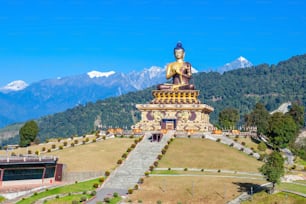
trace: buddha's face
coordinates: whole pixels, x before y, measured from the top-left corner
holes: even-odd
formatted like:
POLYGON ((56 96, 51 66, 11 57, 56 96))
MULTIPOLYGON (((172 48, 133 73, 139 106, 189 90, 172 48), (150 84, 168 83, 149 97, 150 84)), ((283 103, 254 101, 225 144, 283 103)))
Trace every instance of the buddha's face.
POLYGON ((183 59, 185 54, 183 49, 176 49, 174 52, 176 60, 177 59, 183 59))

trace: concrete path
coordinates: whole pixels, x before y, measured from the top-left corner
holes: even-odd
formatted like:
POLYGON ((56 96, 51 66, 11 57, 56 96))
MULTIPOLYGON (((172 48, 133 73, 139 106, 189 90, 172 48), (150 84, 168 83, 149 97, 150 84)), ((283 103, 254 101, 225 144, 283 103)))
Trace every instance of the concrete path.
POLYGON ((148 171, 149 167, 157 160, 157 156, 162 153, 161 151, 170 139, 174 132, 170 131, 163 136, 160 142, 151 142, 149 139, 152 133, 147 132, 141 142, 137 144, 136 148, 130 153, 128 157, 121 166, 119 166, 116 170, 112 172, 108 179, 104 182, 103 186, 97 192, 97 196, 93 199, 86 203, 94 204, 98 201, 103 201, 105 197, 112 197, 113 193, 116 192, 120 195, 126 195, 129 189, 134 187, 138 182, 141 177, 143 177, 145 172, 148 171))

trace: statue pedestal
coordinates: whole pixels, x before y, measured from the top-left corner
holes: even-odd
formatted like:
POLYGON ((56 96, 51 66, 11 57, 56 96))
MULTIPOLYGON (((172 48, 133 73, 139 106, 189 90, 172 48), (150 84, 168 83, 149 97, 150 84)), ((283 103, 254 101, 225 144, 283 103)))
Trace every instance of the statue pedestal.
POLYGON ((150 104, 137 104, 136 107, 141 113, 141 121, 136 124, 134 128, 138 128, 147 131, 153 130, 170 129, 181 131, 186 131, 190 130, 199 131, 211 131, 213 128, 209 121, 209 114, 214 110, 212 107, 205 104, 201 104, 198 99, 199 91, 197 90, 178 90, 174 91, 168 90, 154 90, 152 93, 154 97, 150 104))

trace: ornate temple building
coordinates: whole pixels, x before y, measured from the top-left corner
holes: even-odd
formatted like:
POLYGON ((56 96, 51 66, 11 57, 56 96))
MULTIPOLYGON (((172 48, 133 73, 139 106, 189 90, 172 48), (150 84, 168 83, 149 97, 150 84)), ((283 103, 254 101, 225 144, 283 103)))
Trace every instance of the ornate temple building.
POLYGON ((166 129, 170 130, 187 131, 191 130, 196 131, 209 131, 213 129, 212 125, 209 121, 209 114, 214 110, 211 106, 201 103, 198 98, 199 94, 199 90, 195 90, 195 86, 189 82, 192 76, 191 68, 191 64, 187 62, 184 62, 185 51, 181 43, 177 43, 177 45, 174 49, 174 53, 176 61, 167 65, 166 72, 166 79, 172 79, 172 84, 161 84, 157 86, 157 90, 153 90, 152 94, 154 98, 149 104, 137 104, 136 107, 141 113, 141 121, 134 126, 135 129, 140 129, 145 131, 166 129))

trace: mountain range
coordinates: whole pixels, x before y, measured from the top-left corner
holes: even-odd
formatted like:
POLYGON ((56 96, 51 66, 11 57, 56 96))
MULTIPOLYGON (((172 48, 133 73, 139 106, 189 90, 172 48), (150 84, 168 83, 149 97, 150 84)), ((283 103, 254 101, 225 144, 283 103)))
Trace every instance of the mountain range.
MULTIPOLYGON (((94 71, 79 75, 69 76, 61 78, 49 79, 43 80, 30 84, 28 84, 22 80, 14 81, 1 88, 0 89, 0 117, 0 128, 12 123, 20 122, 63 111, 88 102, 94 102, 98 100, 110 97, 115 97, 132 91, 136 91, 162 83, 166 82, 165 75, 165 68, 153 66, 140 72, 134 71, 126 73, 110 71, 106 72, 94 71)), ((226 64, 220 68, 220 72, 227 71, 251 65, 249 61, 242 57, 240 57, 234 61, 226 64)), ((193 73, 198 72, 194 67, 193 73)))
MULTIPOLYGON (((193 82, 197 90, 200 90, 199 100, 203 103, 210 105, 215 109, 210 115, 210 121, 214 124, 218 124, 218 116, 220 112, 226 108, 232 108, 237 109, 240 114, 240 121, 239 126, 243 124, 245 114, 250 113, 258 102, 263 103, 268 111, 274 110, 285 102, 291 101, 306 106, 306 54, 293 57, 287 60, 282 61, 275 65, 262 64, 246 68, 227 71, 223 73, 210 71, 211 72, 200 72, 193 75, 193 82)), ((58 113, 44 116, 36 120, 39 127, 39 140, 43 141, 49 138, 64 137, 69 137, 73 135, 82 135, 94 131, 99 127, 107 128, 112 127, 119 127, 128 128, 140 120, 140 113, 135 106, 137 104, 145 104, 152 100, 152 90, 156 87, 152 86, 143 90, 132 92, 115 97, 111 97, 93 102, 88 102, 84 105, 80 104, 74 107, 58 113)), ((0 128, 0 137, 3 145, 18 143, 18 131, 23 123, 19 123, 0 128)))

